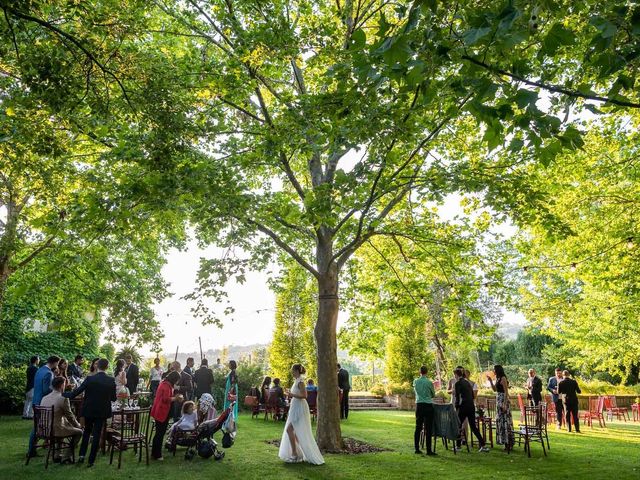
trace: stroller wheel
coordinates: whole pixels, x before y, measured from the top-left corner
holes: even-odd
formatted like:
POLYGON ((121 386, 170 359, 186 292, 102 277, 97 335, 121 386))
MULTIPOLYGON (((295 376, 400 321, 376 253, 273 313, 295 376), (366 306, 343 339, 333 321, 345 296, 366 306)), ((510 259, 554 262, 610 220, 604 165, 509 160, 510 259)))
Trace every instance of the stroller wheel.
POLYGON ((214 459, 218 461, 223 459, 225 455, 225 452, 223 451, 216 451, 214 454, 214 459))

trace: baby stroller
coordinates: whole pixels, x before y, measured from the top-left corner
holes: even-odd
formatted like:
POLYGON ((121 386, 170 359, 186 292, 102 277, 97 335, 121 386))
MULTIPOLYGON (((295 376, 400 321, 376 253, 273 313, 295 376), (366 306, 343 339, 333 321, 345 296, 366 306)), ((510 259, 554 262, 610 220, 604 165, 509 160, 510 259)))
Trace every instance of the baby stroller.
MULTIPOLYGON (((234 402, 215 419, 203 422, 197 427, 195 436, 191 437, 185 438, 185 443, 181 445, 189 447, 185 453, 185 459, 191 460, 197 454, 203 458, 210 458, 213 456, 215 460, 221 460, 226 453, 218 449, 217 442, 212 438, 215 433, 222 429, 225 430, 225 437, 235 434, 235 420, 233 417, 233 412, 234 402), (233 432, 228 430, 233 429, 233 432)), ((225 441, 223 438, 223 445, 226 449, 225 441)), ((178 445, 182 444, 178 439, 178 445)))

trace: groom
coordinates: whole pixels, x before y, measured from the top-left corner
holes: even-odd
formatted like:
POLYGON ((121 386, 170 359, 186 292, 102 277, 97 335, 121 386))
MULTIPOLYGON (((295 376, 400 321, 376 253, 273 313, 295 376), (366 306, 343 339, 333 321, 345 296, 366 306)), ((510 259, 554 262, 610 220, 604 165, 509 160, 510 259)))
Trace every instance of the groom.
POLYGON ((347 419, 349 412, 349 393, 350 389, 349 372, 345 369, 341 368, 341 364, 337 364, 338 372, 338 386, 342 391, 342 395, 340 407, 340 415, 341 419, 347 419))

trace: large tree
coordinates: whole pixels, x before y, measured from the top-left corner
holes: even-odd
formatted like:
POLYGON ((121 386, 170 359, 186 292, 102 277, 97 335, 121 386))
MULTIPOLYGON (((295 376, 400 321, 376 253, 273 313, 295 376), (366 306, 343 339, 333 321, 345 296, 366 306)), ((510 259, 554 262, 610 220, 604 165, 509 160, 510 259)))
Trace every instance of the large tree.
MULTIPOLYGON (((519 222, 555 227, 540 190, 529 185, 527 164, 550 164, 560 151, 581 146, 581 133, 572 122, 573 114, 592 105, 586 101, 606 102, 605 107, 640 107, 635 86, 639 16, 636 8, 614 1, 507 2, 474 1, 449 4, 432 1, 390 3, 385 0, 328 2, 158 0, 147 14, 139 2, 129 2, 117 13, 113 2, 91 2, 91 8, 59 10, 47 3, 1 2, 9 26, 4 33, 11 43, 14 26, 39 28, 92 68, 73 72, 76 85, 109 85, 107 96, 141 109, 146 115, 120 115, 106 126, 113 138, 125 142, 145 137, 134 161, 164 174, 154 186, 170 195, 177 177, 191 197, 191 212, 201 241, 245 249, 249 255, 230 255, 202 263, 200 295, 221 298, 224 282, 250 268, 265 268, 272 257, 284 252, 309 271, 318 284, 319 302, 315 332, 318 348, 319 402, 318 443, 325 450, 341 448, 335 373, 340 274, 350 257, 373 236, 403 233, 405 229, 393 214, 414 194, 436 201, 449 191, 477 193, 481 201, 519 222), (105 11, 116 20, 105 23, 105 11), (187 146, 193 153, 183 163, 187 146)), ((52 82, 33 82, 44 91, 52 82)), ((58 74, 54 79, 62 85, 69 83, 58 74)), ((34 48, 41 55, 52 49, 34 48)), ((208 314, 203 303, 199 313, 208 314)))
POLYGON ((342 446, 335 394, 336 336, 341 272, 353 253, 374 236, 403 231, 392 215, 413 192, 436 201, 449 191, 480 193, 485 204, 511 215, 516 222, 536 222, 553 227, 553 221, 539 205, 544 195, 530 186, 523 168, 527 163, 549 164, 561 150, 578 148, 582 142, 580 130, 571 123, 571 113, 584 107, 586 98, 634 108, 639 106, 632 87, 635 58, 626 38, 637 39, 637 12, 612 2, 559 2, 537 6, 525 1, 498 5, 489 1, 448 4, 427 1, 398 4, 381 1, 313 2, 193 1, 156 3, 167 16, 164 33, 186 37, 195 50, 193 68, 200 77, 200 100, 193 108, 210 116, 201 145, 211 156, 199 169, 210 181, 200 203, 194 202, 194 215, 202 241, 249 250, 250 256, 229 256, 203 263, 200 295, 220 297, 225 280, 250 268, 264 268, 269 257, 284 251, 311 273, 318 283, 319 301, 315 332, 318 348, 318 377, 323 386, 319 400, 318 445, 332 451, 342 446))

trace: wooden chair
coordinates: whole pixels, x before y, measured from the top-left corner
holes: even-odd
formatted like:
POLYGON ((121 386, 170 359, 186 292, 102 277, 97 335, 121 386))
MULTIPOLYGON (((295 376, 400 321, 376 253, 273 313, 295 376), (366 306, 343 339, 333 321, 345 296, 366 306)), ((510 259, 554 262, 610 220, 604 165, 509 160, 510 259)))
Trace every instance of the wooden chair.
POLYGON ((272 420, 277 420, 279 416, 283 415, 283 410, 279 402, 279 399, 277 395, 273 395, 269 394, 265 403, 265 414, 264 421, 271 415, 272 420))
MULTIPOLYGON (((47 454, 45 464, 47 470, 50 458, 55 458, 57 452, 67 448, 71 449, 71 459, 75 464, 75 446, 72 436, 59 437, 54 435, 54 426, 53 422, 54 416, 54 407, 48 407, 34 406, 34 423, 35 437, 33 446, 34 451, 40 448, 47 448, 47 454), (37 444, 40 440, 44 441, 41 445, 37 444)), ((28 465, 31 457, 28 454, 25 465, 28 465)))
POLYGON ((624 407, 618 407, 616 397, 613 395, 609 396, 604 396, 604 409, 606 410, 608 419, 611 421, 613 420, 613 416, 615 415, 617 420, 621 418, 626 422, 629 417, 628 409, 624 407))
POLYGON ((122 452, 129 446, 134 446, 134 453, 138 452, 138 461, 142 462, 142 449, 145 448, 146 460, 146 464, 149 465, 149 436, 150 408, 142 408, 133 410, 124 410, 118 411, 113 414, 112 426, 108 430, 106 441, 109 447, 110 453, 110 464, 113 464, 114 450, 118 449, 118 469, 121 469, 122 457, 122 452))
POLYGON ((640 403, 633 403, 631 407, 632 409, 632 418, 634 422, 636 421, 640 421, 640 403))
POLYGON ((312 419, 313 420, 317 420, 317 400, 318 392, 316 391, 308 391, 307 394, 307 401, 312 419))
POLYGON ((589 397, 589 407, 588 411, 583 411, 581 414, 581 418, 584 423, 592 428, 593 426, 593 419, 597 419, 601 428, 606 427, 606 423, 603 415, 604 405, 605 398, 602 395, 598 397, 589 397))
MULTIPOLYGON (((525 406, 524 415, 524 421, 514 433, 519 436, 519 445, 524 438, 525 446, 525 450, 528 454, 528 457, 531 457, 531 442, 540 442, 545 456, 547 455, 545 446, 546 424, 546 414, 544 405, 540 405, 536 407, 529 407, 525 406)), ((548 435, 546 439, 548 443, 548 435)))

